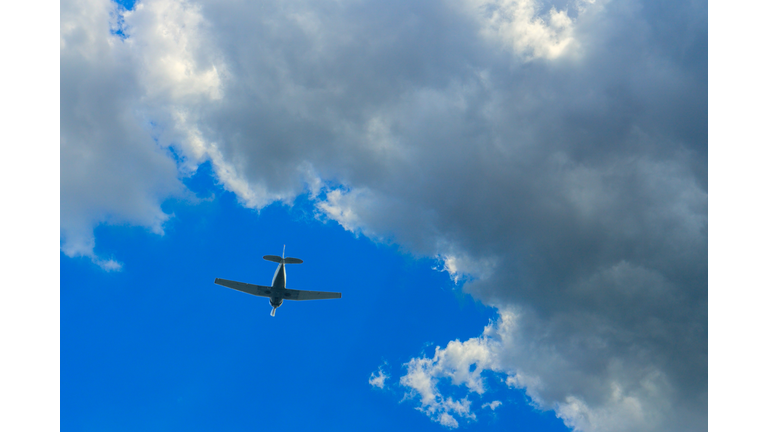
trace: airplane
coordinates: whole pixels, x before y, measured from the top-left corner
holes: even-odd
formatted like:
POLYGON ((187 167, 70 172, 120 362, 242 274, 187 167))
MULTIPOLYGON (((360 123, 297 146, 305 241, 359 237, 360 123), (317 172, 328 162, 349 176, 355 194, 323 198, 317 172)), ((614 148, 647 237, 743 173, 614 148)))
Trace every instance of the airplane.
POLYGON ((273 255, 265 255, 263 259, 279 264, 273 278, 271 287, 251 284, 218 278, 215 279, 214 283, 222 286, 254 295, 264 297, 269 297, 270 304, 273 308, 270 315, 274 317, 276 309, 282 305, 284 299, 293 300, 308 300, 341 298, 341 293, 335 292, 314 291, 286 289, 286 277, 285 264, 300 264, 304 262, 301 259, 289 257, 285 259, 285 247, 284 245, 282 257, 273 255))

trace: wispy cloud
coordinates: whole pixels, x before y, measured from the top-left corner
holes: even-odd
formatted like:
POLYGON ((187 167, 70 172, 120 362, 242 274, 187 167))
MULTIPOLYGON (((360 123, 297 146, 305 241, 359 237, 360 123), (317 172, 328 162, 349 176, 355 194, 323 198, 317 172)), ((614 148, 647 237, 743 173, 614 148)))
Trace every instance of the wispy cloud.
POLYGON ((389 377, 382 369, 380 366, 378 370, 379 371, 371 373, 368 382, 371 386, 376 387, 382 389, 385 387, 385 382, 389 377))

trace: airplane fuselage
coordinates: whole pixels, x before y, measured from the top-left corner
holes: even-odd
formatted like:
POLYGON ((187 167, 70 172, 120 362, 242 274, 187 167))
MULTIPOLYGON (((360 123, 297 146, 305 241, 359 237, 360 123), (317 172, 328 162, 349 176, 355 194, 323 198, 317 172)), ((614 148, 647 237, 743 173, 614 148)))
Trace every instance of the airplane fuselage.
POLYGON ((273 289, 285 289, 286 285, 286 280, 285 263, 279 263, 275 273, 273 277, 272 285, 273 289))
POLYGON ((273 296, 270 299, 270 305, 274 308, 280 307, 283 302, 283 298, 282 294, 285 289, 286 285, 286 278, 285 263, 279 263, 273 278, 272 285, 272 292, 273 296))

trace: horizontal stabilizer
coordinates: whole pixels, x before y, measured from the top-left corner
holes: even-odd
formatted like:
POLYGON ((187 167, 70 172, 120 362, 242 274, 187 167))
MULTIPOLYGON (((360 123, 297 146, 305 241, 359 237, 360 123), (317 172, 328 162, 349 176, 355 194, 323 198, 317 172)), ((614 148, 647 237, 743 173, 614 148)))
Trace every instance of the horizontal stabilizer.
POLYGON ((303 263, 303 260, 296 258, 283 258, 278 256, 270 255, 265 255, 263 258, 268 261, 277 262, 275 263, 295 264, 299 264, 303 263))

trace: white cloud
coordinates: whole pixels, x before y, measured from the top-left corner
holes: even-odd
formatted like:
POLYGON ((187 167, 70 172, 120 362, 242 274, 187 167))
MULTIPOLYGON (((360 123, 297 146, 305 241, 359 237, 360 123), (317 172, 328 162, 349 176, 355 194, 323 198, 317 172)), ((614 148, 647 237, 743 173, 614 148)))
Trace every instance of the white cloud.
POLYGON ((366 191, 359 189, 352 191, 347 191, 340 189, 327 190, 325 199, 318 201, 316 205, 323 215, 339 223, 346 230, 352 232, 359 232, 362 226, 359 214, 356 208, 365 207, 359 205, 366 191))
POLYGON ((437 418, 437 421, 442 425, 449 428, 456 428, 458 427, 458 423, 456 419, 452 416, 446 412, 442 412, 437 418))
POLYGON ((379 367, 378 371, 371 374, 368 381, 371 386, 376 387, 383 389, 385 385, 385 381, 390 377, 381 369, 383 368, 379 367))
POLYGON ((438 383, 441 378, 450 378, 452 385, 465 385, 471 393, 483 394, 485 390, 483 380, 480 374, 485 370, 491 367, 493 352, 485 346, 486 339, 472 339, 464 343, 452 340, 444 350, 437 346, 433 358, 415 358, 406 363, 407 373, 400 378, 400 384, 408 389, 407 395, 412 398, 418 398, 420 403, 420 409, 430 416, 433 420, 452 428, 458 427, 458 423, 451 413, 467 419, 476 419, 475 414, 471 412, 470 407, 471 403, 467 397, 457 401, 450 397, 445 397, 438 389, 438 383))
POLYGON ((539 13, 542 5, 534 0, 471 0, 466 2, 474 8, 481 23, 482 33, 490 39, 496 40, 511 51, 527 60, 538 58, 554 59, 574 50, 579 43, 574 39, 573 31, 574 23, 565 10, 558 10, 553 6, 543 14, 539 13))
MULTIPOLYGON (((483 279, 488 278, 492 274, 497 263, 497 259, 488 257, 484 257, 480 259, 476 259, 466 254, 454 254, 448 253, 443 255, 439 254, 435 258, 443 267, 433 267, 434 270, 447 272, 455 284, 475 278, 483 279)), ((437 250, 444 250, 451 251, 450 246, 446 245, 440 245, 437 250)))
POLYGON ((497 400, 492 402, 484 403, 482 406, 482 408, 488 408, 492 410, 493 411, 501 405, 502 405, 502 402, 497 400))
POLYGON ((206 23, 201 13, 201 5, 183 0, 169 1, 155 1, 137 2, 134 10, 124 13, 128 36, 125 42, 142 63, 140 71, 142 81, 145 85, 146 97, 152 98, 162 103, 178 104, 215 101, 221 99, 221 75, 226 72, 224 65, 217 61, 215 53, 208 51, 206 23))

